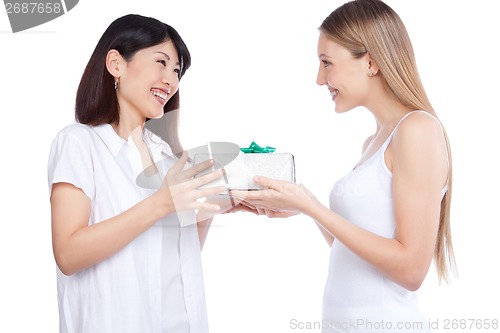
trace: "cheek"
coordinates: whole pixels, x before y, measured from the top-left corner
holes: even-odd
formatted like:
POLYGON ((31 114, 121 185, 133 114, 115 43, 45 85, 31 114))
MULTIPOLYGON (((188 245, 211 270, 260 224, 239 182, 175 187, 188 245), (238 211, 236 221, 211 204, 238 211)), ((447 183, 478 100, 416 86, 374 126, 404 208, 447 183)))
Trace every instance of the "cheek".
POLYGON ((358 71, 345 71, 342 75, 341 88, 348 92, 352 94, 356 94, 362 90, 363 90, 366 83, 365 82, 365 77, 361 77, 358 71))
POLYGON ((174 85, 171 84, 170 87, 171 87, 171 91, 169 95, 168 96, 167 101, 171 99, 178 91, 179 90, 178 88, 178 84, 174 85))
POLYGON ((129 71, 125 77, 122 78, 127 81, 126 82, 126 86, 127 86, 129 91, 132 92, 138 93, 141 89, 140 88, 144 83, 143 77, 141 72, 135 71, 129 71))
POLYGON ((175 90, 176 91, 177 91, 179 86, 180 80, 177 75, 174 75, 169 82, 173 90, 174 88, 175 90))
POLYGON ((330 70, 326 71, 325 69, 324 76, 329 86, 337 88, 336 86, 336 82, 338 78, 336 74, 335 74, 333 70, 330 70))

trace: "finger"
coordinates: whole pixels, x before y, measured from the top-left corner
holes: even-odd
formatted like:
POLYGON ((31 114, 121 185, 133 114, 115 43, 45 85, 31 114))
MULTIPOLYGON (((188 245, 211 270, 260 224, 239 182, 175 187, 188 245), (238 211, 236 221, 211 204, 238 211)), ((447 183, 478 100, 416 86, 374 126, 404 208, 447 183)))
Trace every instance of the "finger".
POLYGON ((233 213, 240 212, 251 212, 256 214, 256 211, 251 210, 250 208, 239 205, 238 205, 234 207, 224 211, 223 214, 233 213))
POLYGON ((221 190, 223 191, 216 193, 218 194, 208 194, 205 198, 205 202, 207 203, 216 204, 222 207, 232 206, 230 197, 226 195, 222 195, 220 194, 225 194, 225 190, 221 190))
POLYGON ((228 193, 231 196, 238 199, 238 200, 242 200, 246 198, 249 191, 239 190, 229 190, 228 193))
POLYGON ((237 191, 231 190, 230 193, 233 196, 246 201, 253 201, 260 200, 258 201, 266 200, 271 195, 274 190, 268 190, 246 191, 237 191))
POLYGON ((272 190, 258 190, 254 191, 240 190, 229 190, 229 195, 239 200, 243 200, 247 201, 252 200, 265 200, 267 197, 266 191, 274 191, 272 190))
POLYGON ((288 183, 286 182, 274 180, 263 176, 254 176, 253 181, 257 184, 263 186, 264 188, 268 188, 281 192, 283 188, 284 184, 288 183))
POLYGON ((207 203, 199 203, 197 204, 195 209, 211 211, 217 211, 221 210, 221 207, 219 205, 207 203))
POLYGON ((188 159, 188 155, 185 150, 184 152, 183 150, 182 154, 179 159, 170 169, 168 173, 176 174, 181 173, 188 159))
POLYGON ((215 161, 211 159, 211 160, 204 161, 195 165, 188 169, 184 171, 184 176, 185 174, 186 178, 191 178, 195 176, 201 172, 207 169, 212 167, 215 163, 215 161))
POLYGON ((216 187, 211 187, 197 190, 197 194, 196 195, 197 199, 200 198, 204 198, 215 195, 219 193, 225 192, 226 188, 223 186, 218 186, 216 187))
POLYGON ((245 199, 247 196, 248 191, 227 189, 227 194, 232 198, 234 202, 238 204, 245 200, 245 199))
POLYGON ((240 205, 247 207, 250 209, 254 210, 256 209, 255 205, 251 204, 251 203, 244 200, 242 200, 241 202, 240 200, 240 205))
POLYGON ((258 215, 258 213, 257 209, 252 209, 246 206, 240 205, 228 211, 229 212, 239 212, 237 211, 249 212, 258 215))
POLYGON ((247 212, 250 212, 254 214, 258 215, 258 212, 256 208, 251 209, 251 208, 243 206, 242 205, 242 209, 247 212))
POLYGON ((195 187, 196 188, 211 182, 222 177, 223 173, 222 170, 218 170, 198 178, 196 178, 193 180, 193 184, 195 187))
POLYGON ((276 217, 274 216, 276 215, 274 211, 270 210, 265 210, 266 216, 270 218, 276 217))
POLYGON ((255 206, 247 202, 234 200, 235 205, 234 207, 230 207, 227 212, 247 211, 250 212, 257 213, 255 206))
POLYGON ((198 212, 207 211, 217 211, 217 212, 221 210, 221 207, 217 204, 204 202, 198 201, 194 201, 184 206, 185 208, 181 210, 182 209, 180 209, 176 211, 189 210, 198 210, 198 212))

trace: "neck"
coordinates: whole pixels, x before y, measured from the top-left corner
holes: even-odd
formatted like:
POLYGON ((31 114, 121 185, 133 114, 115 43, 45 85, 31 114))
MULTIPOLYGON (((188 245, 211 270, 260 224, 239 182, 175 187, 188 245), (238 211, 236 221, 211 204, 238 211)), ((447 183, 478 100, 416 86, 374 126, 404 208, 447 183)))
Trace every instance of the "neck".
POLYGON ((138 137, 142 138, 142 132, 144 128, 145 123, 145 119, 135 119, 132 117, 127 117, 123 115, 125 114, 120 114, 120 122, 117 124, 111 124, 116 133, 121 137, 126 140, 131 136, 135 141, 138 137))
POLYGON ((374 86, 365 106, 374 116, 377 124, 377 132, 386 130, 387 129, 392 129, 399 120, 405 115, 412 110, 412 109, 404 105, 395 98, 392 93, 389 92, 387 87, 381 83, 374 86))
POLYGON ((113 126, 118 135, 126 140, 131 139, 137 148, 139 152, 141 159, 145 175, 149 177, 155 175, 158 171, 154 163, 147 146, 143 139, 143 132, 145 120, 136 125, 137 122, 131 122, 130 119, 124 118, 125 121, 121 120, 119 124, 113 126))

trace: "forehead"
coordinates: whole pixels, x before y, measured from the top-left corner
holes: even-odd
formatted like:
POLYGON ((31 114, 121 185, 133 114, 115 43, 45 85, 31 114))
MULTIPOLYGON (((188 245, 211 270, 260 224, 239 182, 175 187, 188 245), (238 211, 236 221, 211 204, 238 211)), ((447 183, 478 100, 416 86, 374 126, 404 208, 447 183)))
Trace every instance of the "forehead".
POLYGON ((178 62, 178 54, 176 49, 172 41, 171 40, 167 40, 166 42, 143 49, 142 49, 136 53, 138 54, 147 55, 158 54, 163 56, 167 55, 170 59, 176 62, 178 62))
POLYGON ((350 56, 350 52, 345 48, 339 44, 335 42, 325 34, 326 33, 321 32, 318 39, 318 56, 336 57, 345 56, 350 56))

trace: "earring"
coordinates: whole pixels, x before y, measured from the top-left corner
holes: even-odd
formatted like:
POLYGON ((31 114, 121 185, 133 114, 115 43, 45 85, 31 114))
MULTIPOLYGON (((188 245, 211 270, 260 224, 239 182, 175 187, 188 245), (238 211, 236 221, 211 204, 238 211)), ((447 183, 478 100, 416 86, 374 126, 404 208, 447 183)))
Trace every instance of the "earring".
POLYGON ((370 77, 372 77, 376 74, 373 72, 369 72, 368 75, 370 77))
POLYGON ((114 82, 114 89, 117 90, 118 86, 118 80, 117 78, 114 82))

